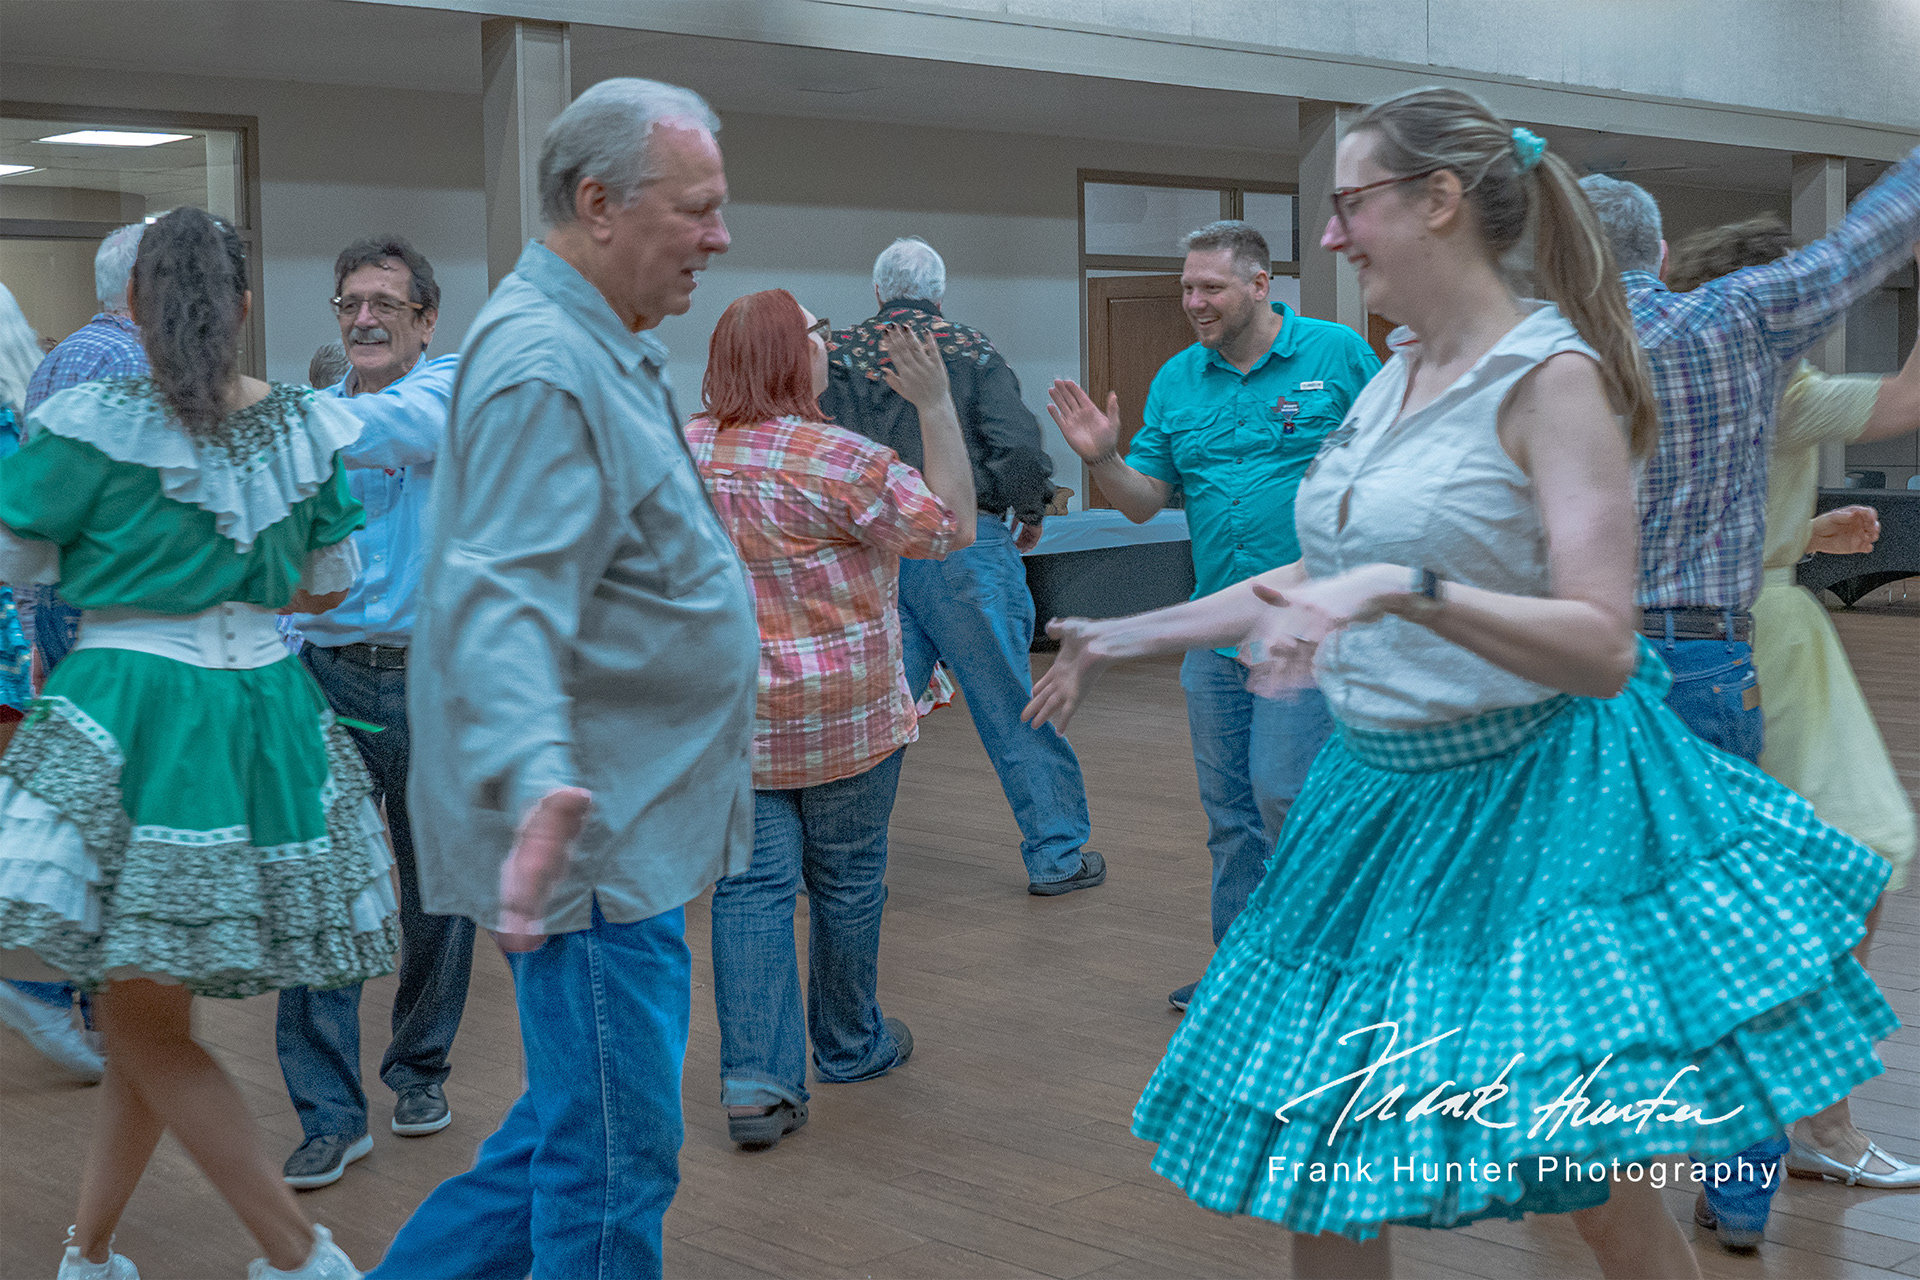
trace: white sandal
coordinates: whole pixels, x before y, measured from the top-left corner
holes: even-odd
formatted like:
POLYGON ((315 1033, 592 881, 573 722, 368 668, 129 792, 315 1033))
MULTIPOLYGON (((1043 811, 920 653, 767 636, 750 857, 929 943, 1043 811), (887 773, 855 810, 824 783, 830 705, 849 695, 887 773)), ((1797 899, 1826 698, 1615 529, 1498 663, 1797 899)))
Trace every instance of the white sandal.
POLYGON ((1784 1161, 1790 1174, 1805 1178, 1818 1178, 1866 1188, 1888 1190, 1920 1190, 1920 1164, 1910 1163, 1892 1156, 1869 1140, 1865 1152, 1856 1163, 1850 1166, 1803 1143, 1796 1137, 1790 1137, 1790 1147, 1784 1161), (1867 1168, 1876 1158, 1889 1167, 1891 1172, 1872 1172, 1867 1168))
POLYGON ((66 1238, 66 1248, 57 1273, 57 1280, 139 1280, 139 1274, 133 1263, 123 1255, 112 1252, 112 1237, 109 1246, 109 1257, 105 1262, 95 1263, 85 1258, 73 1242, 77 1231, 77 1226, 70 1226, 66 1238))

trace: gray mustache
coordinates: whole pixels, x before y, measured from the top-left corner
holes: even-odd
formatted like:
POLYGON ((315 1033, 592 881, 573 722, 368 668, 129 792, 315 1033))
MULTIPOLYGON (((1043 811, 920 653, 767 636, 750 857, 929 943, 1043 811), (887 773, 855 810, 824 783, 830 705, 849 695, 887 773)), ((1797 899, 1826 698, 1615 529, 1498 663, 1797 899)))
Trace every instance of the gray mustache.
POLYGON ((349 340, 356 342, 390 342, 390 334, 382 327, 365 327, 356 327, 350 330, 349 340))

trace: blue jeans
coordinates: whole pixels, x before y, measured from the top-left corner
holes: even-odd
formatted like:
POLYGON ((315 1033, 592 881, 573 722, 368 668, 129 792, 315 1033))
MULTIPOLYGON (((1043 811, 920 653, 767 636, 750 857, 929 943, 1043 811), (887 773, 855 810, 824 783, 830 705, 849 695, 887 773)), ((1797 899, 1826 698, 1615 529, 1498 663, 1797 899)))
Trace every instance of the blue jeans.
POLYGON ((823 1082, 850 1082, 881 1076, 894 1067, 899 1045, 883 1020, 877 996, 877 969, 882 914, 886 897, 887 831, 904 752, 896 751, 863 774, 805 788, 755 792, 755 844, 750 869, 716 883, 711 908, 715 996, 721 1035, 722 1105, 769 1105, 804 1102, 808 1035, 812 1035, 814 1069, 823 1082), (808 979, 804 1030, 792 923, 797 897, 804 882, 809 908, 808 979))
POLYGON ((528 1087, 481 1146, 472 1169, 441 1183, 412 1214, 370 1276, 386 1280, 613 1280, 661 1276, 661 1222, 679 1184, 677 1156, 683 1139, 681 1076, 689 1026, 691 969, 682 907, 627 925, 607 922, 596 904, 589 929, 553 936, 539 949, 506 957, 513 971, 528 1087))
MULTIPOLYGON (((1666 702, 1697 736, 1718 749, 1757 765, 1763 743, 1764 719, 1758 697, 1745 705, 1757 684, 1750 644, 1716 639, 1663 641, 1655 638, 1655 647, 1673 674, 1673 685, 1666 702)), ((1785 1135, 1777 1135, 1740 1152, 1730 1161, 1717 1163, 1730 1172, 1725 1180, 1708 1179, 1703 1188, 1710 1207, 1723 1223, 1743 1229, 1761 1230, 1769 1217, 1771 1201, 1784 1174, 1778 1160, 1788 1147, 1785 1135), (1761 1173, 1770 1163, 1776 1169, 1769 1185, 1761 1173)), ((1717 1165, 1708 1161, 1710 1174, 1717 1165)))
POLYGON ((1081 870, 1080 851, 1091 831, 1080 763, 1070 745, 1049 726, 1029 727, 1018 720, 1033 688, 1029 656, 1034 634, 1034 605, 1011 531, 997 519, 982 512, 974 544, 941 560, 903 560, 900 566, 900 608, 905 676, 915 698, 925 690, 936 661, 943 658, 953 670, 984 748, 995 769, 1022 835, 1022 855, 1031 882, 1043 883, 1069 879, 1081 870))
MULTIPOLYGON (((335 650, 308 644, 301 656, 337 714, 384 727, 380 734, 347 728, 370 772, 376 804, 384 800, 400 887, 402 950, 392 1012, 392 1038, 382 1060, 380 1078, 392 1090, 444 1082, 450 1071, 447 1060, 464 1010, 474 947, 475 925, 468 919, 422 912, 406 799, 409 753, 405 670, 377 670, 338 656, 335 650)), ((276 1044, 283 1077, 307 1138, 330 1134, 358 1137, 367 1130, 368 1101, 360 1083, 360 984, 322 991, 301 987, 282 989, 277 1000, 276 1044)))
POLYGON ((1246 691, 1247 668, 1212 650, 1192 650, 1182 660, 1180 679, 1187 703, 1191 739, 1201 801, 1209 822, 1208 846, 1213 860, 1211 907, 1213 941, 1217 946, 1265 875, 1281 825, 1314 760, 1334 730, 1323 694, 1310 688, 1289 699, 1264 698, 1246 691))

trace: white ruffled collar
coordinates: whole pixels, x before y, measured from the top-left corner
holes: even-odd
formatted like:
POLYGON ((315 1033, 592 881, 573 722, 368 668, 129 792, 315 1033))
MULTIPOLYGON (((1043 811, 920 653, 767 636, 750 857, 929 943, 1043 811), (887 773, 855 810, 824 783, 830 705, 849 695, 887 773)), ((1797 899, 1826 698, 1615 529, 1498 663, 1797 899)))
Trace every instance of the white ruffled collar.
POLYGON ((83 384, 49 398, 31 414, 31 427, 91 445, 115 461, 158 470, 165 495, 214 515, 217 530, 245 553, 262 531, 279 521, 332 477, 336 453, 361 435, 362 421, 337 400, 291 384, 273 383, 267 397, 227 417, 229 439, 219 442, 194 438, 181 429, 150 377, 105 379, 83 384))

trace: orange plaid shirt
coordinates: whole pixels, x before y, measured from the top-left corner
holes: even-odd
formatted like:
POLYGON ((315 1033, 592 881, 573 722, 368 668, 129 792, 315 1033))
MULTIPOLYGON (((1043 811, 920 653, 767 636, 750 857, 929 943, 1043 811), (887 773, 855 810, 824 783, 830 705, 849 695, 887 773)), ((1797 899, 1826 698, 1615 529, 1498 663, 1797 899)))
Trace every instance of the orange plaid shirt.
POLYGON ((762 641, 753 751, 753 786, 765 790, 800 788, 858 775, 917 737, 917 712, 903 670, 898 603, 899 558, 942 559, 952 546, 956 525, 952 512, 893 451, 839 426, 785 419, 720 431, 704 416, 687 424, 686 436, 708 493, 750 573, 762 641))

